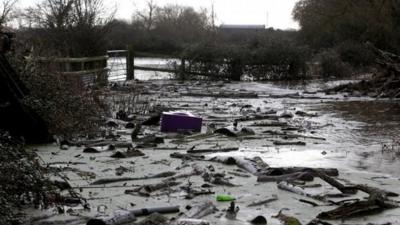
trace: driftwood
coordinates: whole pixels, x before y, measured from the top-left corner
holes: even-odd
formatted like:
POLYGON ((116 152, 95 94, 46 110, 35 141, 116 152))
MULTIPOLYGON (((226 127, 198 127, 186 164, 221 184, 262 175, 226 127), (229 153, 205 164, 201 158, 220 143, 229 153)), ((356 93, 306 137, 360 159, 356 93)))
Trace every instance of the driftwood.
POLYGON ((166 182, 162 182, 155 184, 143 185, 139 187, 132 190, 125 190, 125 194, 129 194, 135 192, 136 192, 143 196, 150 196, 150 195, 152 192, 168 188, 182 184, 179 182, 172 181, 168 181, 166 182))
POLYGON ((271 198, 264 200, 254 202, 248 205, 247 207, 253 207, 267 204, 271 202, 279 200, 277 199, 279 198, 275 195, 274 194, 271 198))
POLYGON ((268 130, 261 132, 265 134, 280 136, 284 136, 282 137, 286 139, 292 138, 291 139, 297 138, 312 139, 326 141, 326 138, 318 137, 314 136, 310 136, 297 134, 290 133, 277 131, 271 130, 268 130))
POLYGON ((277 185, 279 189, 294 193, 299 195, 307 197, 323 202, 328 203, 332 203, 323 196, 319 195, 315 195, 308 193, 302 188, 298 186, 288 182, 284 181, 280 182, 277 185))
POLYGON ((205 160, 205 157, 201 155, 200 156, 198 155, 188 154, 184 154, 177 152, 173 153, 171 153, 170 156, 172 158, 178 158, 178 159, 194 161, 196 160, 201 161, 205 160))
POLYGON ((209 153, 224 152, 228 152, 237 151, 240 149, 236 147, 237 148, 228 148, 212 149, 200 149, 196 150, 192 149, 187 151, 187 153, 193 154, 194 153, 209 153))
POLYGON ((241 122, 248 121, 265 120, 279 120, 280 117, 274 114, 267 114, 265 115, 255 115, 243 117, 236 119, 236 121, 241 122))
POLYGON ((231 187, 239 186, 238 185, 232 184, 226 177, 225 179, 225 174, 217 173, 210 173, 206 172, 202 174, 204 181, 214 184, 219 185, 231 187))
POLYGON ((257 127, 281 127, 286 126, 289 124, 286 122, 273 121, 271 122, 257 122, 250 125, 250 126, 257 127))
POLYGON ((227 92, 225 93, 221 92, 219 93, 181 93, 182 96, 201 97, 206 97, 225 98, 258 98, 258 94, 254 93, 248 93, 242 92, 244 93, 232 92, 227 92))
POLYGON ((263 176, 258 176, 257 181, 260 182, 272 182, 289 181, 298 180, 307 181, 311 181, 314 179, 314 175, 312 173, 308 172, 297 172, 288 174, 272 176, 261 175, 263 176))
POLYGON ((139 180, 152 179, 168 177, 173 176, 177 173, 175 172, 163 172, 155 175, 140 177, 130 177, 112 178, 107 178, 99 179, 93 182, 92 185, 99 185, 112 183, 119 182, 128 181, 139 180))
POLYGON ((369 197, 365 200, 356 201, 356 202, 348 204, 344 204, 333 210, 325 212, 320 213, 316 218, 323 219, 341 219, 363 215, 369 215, 372 213, 380 212, 386 209, 390 209, 399 207, 398 203, 388 199, 388 197, 394 197, 399 195, 392 192, 388 192, 380 189, 371 187, 364 185, 355 185, 357 186, 347 187, 349 189, 359 190, 369 194, 369 197))
POLYGON ((276 145, 294 145, 305 146, 306 144, 306 143, 301 141, 291 142, 278 141, 274 141, 273 144, 276 145))
POLYGON ((217 210, 216 206, 210 201, 207 201, 200 204, 193 206, 190 210, 186 215, 189 218, 200 219, 206 216, 216 212, 217 210))
POLYGON ((217 156, 212 158, 211 157, 210 161, 220 162, 225 164, 232 165, 236 165, 254 175, 260 175, 266 172, 267 172, 268 168, 270 168, 268 164, 267 164, 259 157, 255 157, 251 159, 247 158, 239 157, 217 156))

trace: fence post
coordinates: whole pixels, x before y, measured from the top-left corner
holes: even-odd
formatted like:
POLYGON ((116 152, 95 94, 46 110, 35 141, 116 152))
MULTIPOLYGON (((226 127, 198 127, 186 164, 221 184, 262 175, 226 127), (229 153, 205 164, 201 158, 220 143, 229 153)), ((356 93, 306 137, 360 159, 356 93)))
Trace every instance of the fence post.
POLYGON ((125 79, 129 80, 133 80, 134 78, 134 54, 133 47, 129 46, 127 50, 126 61, 127 78, 125 79))
POLYGON ((185 80, 185 59, 183 58, 181 59, 180 72, 180 78, 181 80, 185 80))

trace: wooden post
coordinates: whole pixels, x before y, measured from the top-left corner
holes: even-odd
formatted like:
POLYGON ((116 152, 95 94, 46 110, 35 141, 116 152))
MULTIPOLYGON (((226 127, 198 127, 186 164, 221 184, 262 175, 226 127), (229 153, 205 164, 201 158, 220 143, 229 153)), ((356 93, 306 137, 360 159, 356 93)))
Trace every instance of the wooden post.
POLYGON ((125 79, 129 80, 133 80, 134 78, 134 52, 132 47, 128 47, 127 52, 126 58, 126 62, 127 78, 125 79))
POLYGON ((185 80, 185 59, 183 58, 181 59, 180 72, 180 78, 181 80, 185 80))

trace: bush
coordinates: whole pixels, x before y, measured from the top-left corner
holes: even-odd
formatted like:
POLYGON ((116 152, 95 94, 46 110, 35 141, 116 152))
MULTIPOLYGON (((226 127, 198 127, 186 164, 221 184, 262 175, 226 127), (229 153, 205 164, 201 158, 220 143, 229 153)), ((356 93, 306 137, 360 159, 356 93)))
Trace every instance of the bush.
POLYGON ((23 145, 17 140, 10 137, 7 133, 0 131, 0 184, 0 224, 23 224, 18 215, 18 210, 24 205, 28 205, 32 204, 36 206, 46 207, 49 202, 48 195, 51 192, 48 180, 44 178, 41 167, 36 157, 33 153, 29 153, 25 150, 23 145))
MULTIPOLYGON (((96 131, 99 127, 97 123, 100 117, 104 115, 105 110, 102 103, 92 89, 85 87, 80 79, 63 76, 55 72, 53 68, 47 67, 37 63, 33 57, 26 61, 22 52, 14 52, 10 60, 14 67, 19 72, 21 80, 25 84, 29 91, 29 95, 23 99, 24 103, 31 108, 45 121, 50 133, 67 138, 71 138, 76 136, 89 134, 96 131)), ((18 46, 16 50, 22 50, 18 46)))
POLYGON ((348 63, 355 67, 371 66, 375 61, 375 55, 372 51, 361 44, 356 42, 347 41, 338 45, 336 48, 340 57, 343 62, 348 63))
POLYGON ((278 79, 296 79, 305 77, 306 60, 308 57, 308 49, 305 47, 297 46, 293 43, 285 41, 271 41, 259 44, 255 47, 244 45, 233 45, 210 43, 204 43, 190 46, 184 50, 181 56, 189 61, 192 71, 208 74, 214 74, 215 78, 224 77, 234 80, 239 80, 244 73, 251 78, 259 80, 278 79))
POLYGON ((351 76, 352 72, 351 66, 349 64, 342 61, 340 55, 334 50, 330 49, 324 51, 316 56, 321 65, 322 75, 323 77, 328 78, 334 77, 337 78, 342 77, 340 78, 351 76))

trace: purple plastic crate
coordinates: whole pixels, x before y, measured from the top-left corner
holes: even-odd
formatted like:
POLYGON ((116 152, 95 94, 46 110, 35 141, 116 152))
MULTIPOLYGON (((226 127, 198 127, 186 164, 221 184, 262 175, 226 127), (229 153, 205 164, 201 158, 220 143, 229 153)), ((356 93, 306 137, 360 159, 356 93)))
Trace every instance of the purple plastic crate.
POLYGON ((202 118, 198 117, 195 116, 189 113, 183 112, 164 112, 161 117, 161 132, 171 132, 186 131, 201 132, 202 122, 202 118))

